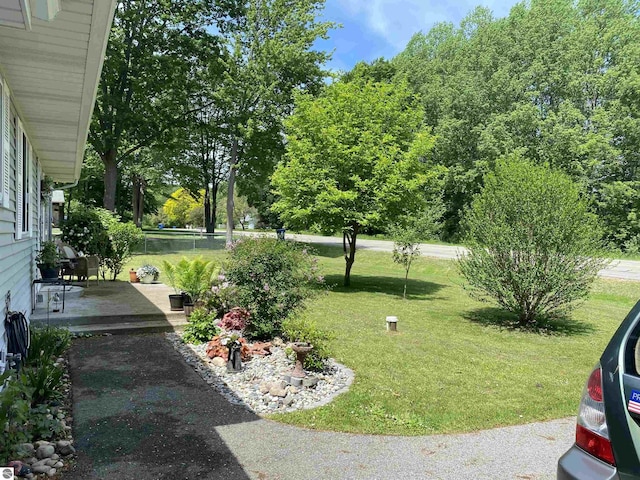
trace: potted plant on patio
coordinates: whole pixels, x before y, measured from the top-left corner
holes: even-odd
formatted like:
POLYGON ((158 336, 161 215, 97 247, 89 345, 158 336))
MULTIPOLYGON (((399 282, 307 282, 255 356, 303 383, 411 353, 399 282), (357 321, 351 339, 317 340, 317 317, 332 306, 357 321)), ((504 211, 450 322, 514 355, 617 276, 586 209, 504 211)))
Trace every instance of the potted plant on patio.
POLYGON ((59 256, 56 244, 52 241, 45 241, 41 243, 41 248, 36 257, 36 263, 43 279, 57 279, 59 274, 60 265, 59 264, 59 256))
POLYGON ((148 264, 142 266, 136 271, 136 275, 140 282, 145 284, 149 284, 153 282, 158 280, 160 272, 157 267, 148 264))
MULTIPOLYGON (((198 301, 205 291, 211 287, 213 273, 215 265, 212 261, 207 262, 200 258, 197 258, 190 261, 184 258, 175 264, 163 260, 163 267, 169 282, 176 292, 182 292, 183 306, 186 315, 189 316, 193 310, 194 304, 198 301)), ((170 302, 172 302, 172 295, 170 295, 170 302)))

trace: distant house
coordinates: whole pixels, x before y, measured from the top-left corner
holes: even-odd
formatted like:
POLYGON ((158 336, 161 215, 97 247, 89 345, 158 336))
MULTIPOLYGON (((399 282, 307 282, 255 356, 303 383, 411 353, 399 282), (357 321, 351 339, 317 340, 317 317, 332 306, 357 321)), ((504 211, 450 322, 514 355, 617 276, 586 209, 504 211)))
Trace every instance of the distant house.
POLYGON ((40 191, 41 181, 46 174, 59 183, 75 183, 79 178, 84 150, 108 37, 116 4, 116 0, 0 0, 0 301, 4 311, 0 325, 0 353, 6 353, 6 338, 4 324, 5 301, 10 293, 10 309, 25 312, 28 318, 32 305, 32 283, 36 276, 35 258, 41 241, 48 235, 50 219, 50 197, 43 199, 40 191))
POLYGON ((65 196, 63 190, 53 190, 51 198, 51 221, 53 226, 59 227, 62 220, 64 220, 65 212, 65 196))

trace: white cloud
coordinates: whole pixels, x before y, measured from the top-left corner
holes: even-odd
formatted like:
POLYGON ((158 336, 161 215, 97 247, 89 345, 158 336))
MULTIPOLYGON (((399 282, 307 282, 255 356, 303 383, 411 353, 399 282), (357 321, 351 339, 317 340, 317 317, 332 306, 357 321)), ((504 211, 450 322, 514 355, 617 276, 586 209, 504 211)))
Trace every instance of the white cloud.
MULTIPOLYGON (((413 35, 420 31, 427 32, 435 23, 449 21, 458 24, 460 20, 478 4, 486 6, 492 10, 497 17, 507 15, 515 0, 466 0, 458 1, 436 0, 337 0, 342 9, 353 18, 361 17, 367 25, 370 30, 385 39, 388 44, 398 51, 402 50, 413 35)), ((328 0, 329 3, 336 0, 328 0)))

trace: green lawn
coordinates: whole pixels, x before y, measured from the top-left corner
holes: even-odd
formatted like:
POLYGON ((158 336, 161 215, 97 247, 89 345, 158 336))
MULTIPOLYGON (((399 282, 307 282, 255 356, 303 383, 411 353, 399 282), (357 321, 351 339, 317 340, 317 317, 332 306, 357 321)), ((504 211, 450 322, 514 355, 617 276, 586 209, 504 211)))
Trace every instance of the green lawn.
MULTIPOLYGON (((406 435, 467 431, 575 415, 583 384, 610 337, 640 295, 640 283, 599 280, 589 300, 574 313, 572 322, 543 333, 523 332, 511 329, 502 322, 510 320, 491 306, 469 300, 453 262, 422 258, 412 268, 407 300, 402 299, 402 268, 392 263, 389 253, 359 251, 352 273, 352 288, 340 287, 345 263, 338 248, 315 247, 328 282, 335 285, 329 293, 313 300, 305 314, 337 335, 330 347, 335 358, 355 371, 355 380, 349 392, 340 396, 329 405, 314 410, 273 416, 277 421, 326 430, 406 435), (388 314, 399 317, 398 334, 386 333, 385 318, 388 314)), ((135 257, 130 265, 137 267, 148 261, 160 265, 160 258, 179 259, 182 251, 167 254, 135 257)), ((223 250, 205 252, 207 258, 223 259, 223 250)), ((191 257, 199 253, 185 252, 191 257)))

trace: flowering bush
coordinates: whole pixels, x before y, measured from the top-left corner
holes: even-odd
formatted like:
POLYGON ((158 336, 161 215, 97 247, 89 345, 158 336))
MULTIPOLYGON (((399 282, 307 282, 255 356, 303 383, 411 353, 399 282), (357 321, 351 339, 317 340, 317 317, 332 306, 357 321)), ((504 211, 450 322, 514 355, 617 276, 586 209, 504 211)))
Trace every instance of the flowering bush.
POLYGON ((318 274, 316 261, 305 248, 296 243, 263 237, 244 237, 232 244, 230 248, 230 257, 225 267, 226 279, 235 286, 237 304, 250 312, 251 318, 244 332, 249 338, 270 338, 282 332, 282 321, 295 311, 302 307, 304 300, 313 295, 324 281, 318 274))
POLYGON ((233 331, 240 331, 244 330, 248 322, 250 317, 250 313, 246 309, 239 307, 235 307, 225 314, 219 324, 220 327, 226 330, 233 331))
POLYGON ((141 267, 136 271, 136 275, 138 279, 142 279, 148 276, 153 276, 154 281, 158 280, 160 272, 158 268, 152 265, 147 264, 141 267))
POLYGON ((224 274, 219 274, 215 280, 214 278, 214 284, 209 292, 205 292, 202 299, 204 304, 207 309, 215 314, 217 318, 221 318, 234 307, 237 306, 236 301, 236 290, 235 286, 229 282, 224 274))
POLYGON ((62 240, 72 246, 77 250, 89 255, 97 255, 104 259, 109 245, 109 241, 106 229, 102 223, 100 217, 95 209, 74 202, 69 212, 68 218, 61 224, 62 240))

